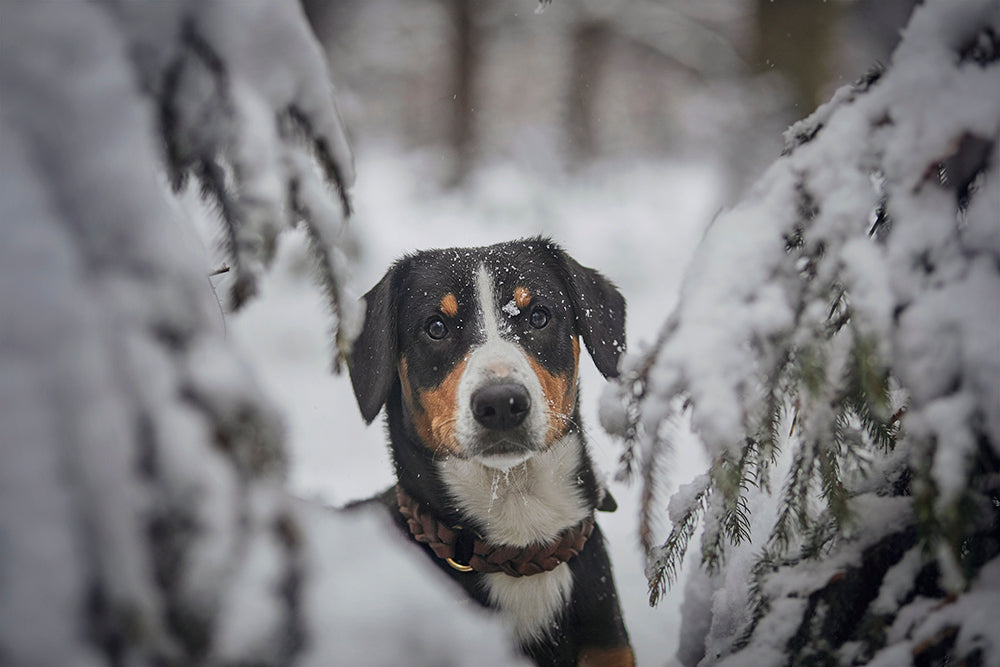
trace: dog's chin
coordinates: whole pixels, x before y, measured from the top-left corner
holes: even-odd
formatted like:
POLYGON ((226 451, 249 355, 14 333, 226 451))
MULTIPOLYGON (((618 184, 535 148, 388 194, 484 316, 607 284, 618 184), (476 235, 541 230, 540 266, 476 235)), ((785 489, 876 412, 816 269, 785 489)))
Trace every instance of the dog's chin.
POLYGON ((481 443, 472 454, 473 459, 488 468, 504 471, 508 470, 523 463, 534 456, 538 452, 537 447, 532 444, 528 438, 515 437, 508 439, 499 439, 491 443, 481 443))
POLYGON ((522 449, 516 452, 512 452, 492 454, 485 453, 475 458, 484 466, 491 469, 502 471, 506 471, 525 462, 532 457, 536 452, 522 449))

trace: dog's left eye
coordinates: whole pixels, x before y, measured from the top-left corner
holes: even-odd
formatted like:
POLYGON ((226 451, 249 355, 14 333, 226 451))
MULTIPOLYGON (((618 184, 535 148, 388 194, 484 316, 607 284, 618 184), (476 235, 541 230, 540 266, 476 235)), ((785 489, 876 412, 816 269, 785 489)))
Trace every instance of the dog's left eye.
POLYGON ((435 340, 443 339, 448 333, 448 327, 442 319, 438 317, 434 317, 427 321, 425 329, 429 337, 435 340))
POLYGON ((540 329, 544 327, 548 324, 550 317, 548 312, 545 308, 537 307, 530 313, 529 322, 531 326, 537 329, 540 329))

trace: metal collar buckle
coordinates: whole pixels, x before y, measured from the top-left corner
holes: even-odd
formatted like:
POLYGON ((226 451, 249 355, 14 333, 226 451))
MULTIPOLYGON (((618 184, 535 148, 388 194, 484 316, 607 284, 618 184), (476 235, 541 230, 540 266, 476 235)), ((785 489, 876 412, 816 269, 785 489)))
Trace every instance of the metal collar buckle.
POLYGON ((451 527, 457 533, 454 548, 454 556, 444 558, 445 562, 454 569, 461 572, 470 572, 474 569, 470 564, 475 552, 475 544, 477 540, 483 540, 483 537, 477 531, 459 525, 451 527))

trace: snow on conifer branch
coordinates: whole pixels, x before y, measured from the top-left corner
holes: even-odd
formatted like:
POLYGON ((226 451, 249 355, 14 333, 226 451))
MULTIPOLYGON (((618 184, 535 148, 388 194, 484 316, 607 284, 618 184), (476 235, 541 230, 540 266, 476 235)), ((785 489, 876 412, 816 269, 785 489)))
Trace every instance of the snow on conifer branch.
POLYGON ((236 310, 256 293, 260 273, 272 260, 281 229, 303 224, 309 232, 320 279, 335 318, 336 364, 348 348, 346 340, 357 325, 356 299, 344 294, 346 263, 343 247, 349 247, 345 222, 351 210, 348 191, 354 180, 353 161, 332 95, 332 86, 315 42, 297 7, 261 0, 244 3, 179 2, 169 11, 155 11, 142 4, 105 0, 110 12, 126 27, 138 77, 155 103, 168 177, 175 190, 194 176, 206 196, 217 205, 223 228, 223 248, 231 271, 226 280, 228 305, 236 310), (284 60, 268 62, 258 46, 264 36, 302 45, 302 50, 289 52, 284 60))
MULTIPOLYGON (((993 0, 935 1, 918 8, 889 66, 838 92, 811 116, 788 130, 785 151, 738 204, 713 221, 690 264, 676 309, 653 346, 624 360, 620 379, 602 398, 602 423, 625 440, 626 453, 644 448, 683 404, 714 463, 706 484, 685 512, 670 512, 675 527, 664 544, 649 551, 649 576, 654 602, 664 582, 673 580, 699 511, 704 511, 702 561, 711 571, 746 534, 748 500, 768 494, 777 473, 783 475, 771 523, 752 530, 756 549, 768 545, 759 562, 787 571, 841 561, 851 549, 896 549, 916 521, 945 591, 970 590, 987 561, 997 567, 995 543, 970 556, 969 541, 996 520, 1000 453, 1000 200, 1000 4, 993 0)), ((766 603, 754 604, 753 625, 767 622, 767 602, 791 593, 763 575, 756 588, 766 603)), ((787 647, 801 657, 811 651, 803 629, 787 647)), ((821 585, 805 609, 831 602, 821 585)), ((864 570, 876 587, 884 570, 864 570)), ((869 644, 873 655, 885 644, 869 644)))

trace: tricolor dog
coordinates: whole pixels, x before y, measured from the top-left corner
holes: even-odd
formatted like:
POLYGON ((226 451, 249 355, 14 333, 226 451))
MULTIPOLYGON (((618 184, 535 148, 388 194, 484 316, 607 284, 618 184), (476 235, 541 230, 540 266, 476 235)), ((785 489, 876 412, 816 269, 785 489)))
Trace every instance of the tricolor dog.
POLYGON ((431 559, 481 604, 499 610, 525 653, 543 665, 630 665, 634 662, 601 532, 594 522, 594 510, 614 510, 614 502, 596 478, 580 425, 578 373, 581 340, 603 376, 614 377, 624 345, 625 302, 618 290, 598 272, 580 265, 550 240, 539 238, 482 247, 422 251, 398 260, 366 297, 366 321, 352 352, 350 375, 362 415, 369 424, 385 405, 390 442, 398 483, 380 497, 406 535, 421 545, 431 559))

